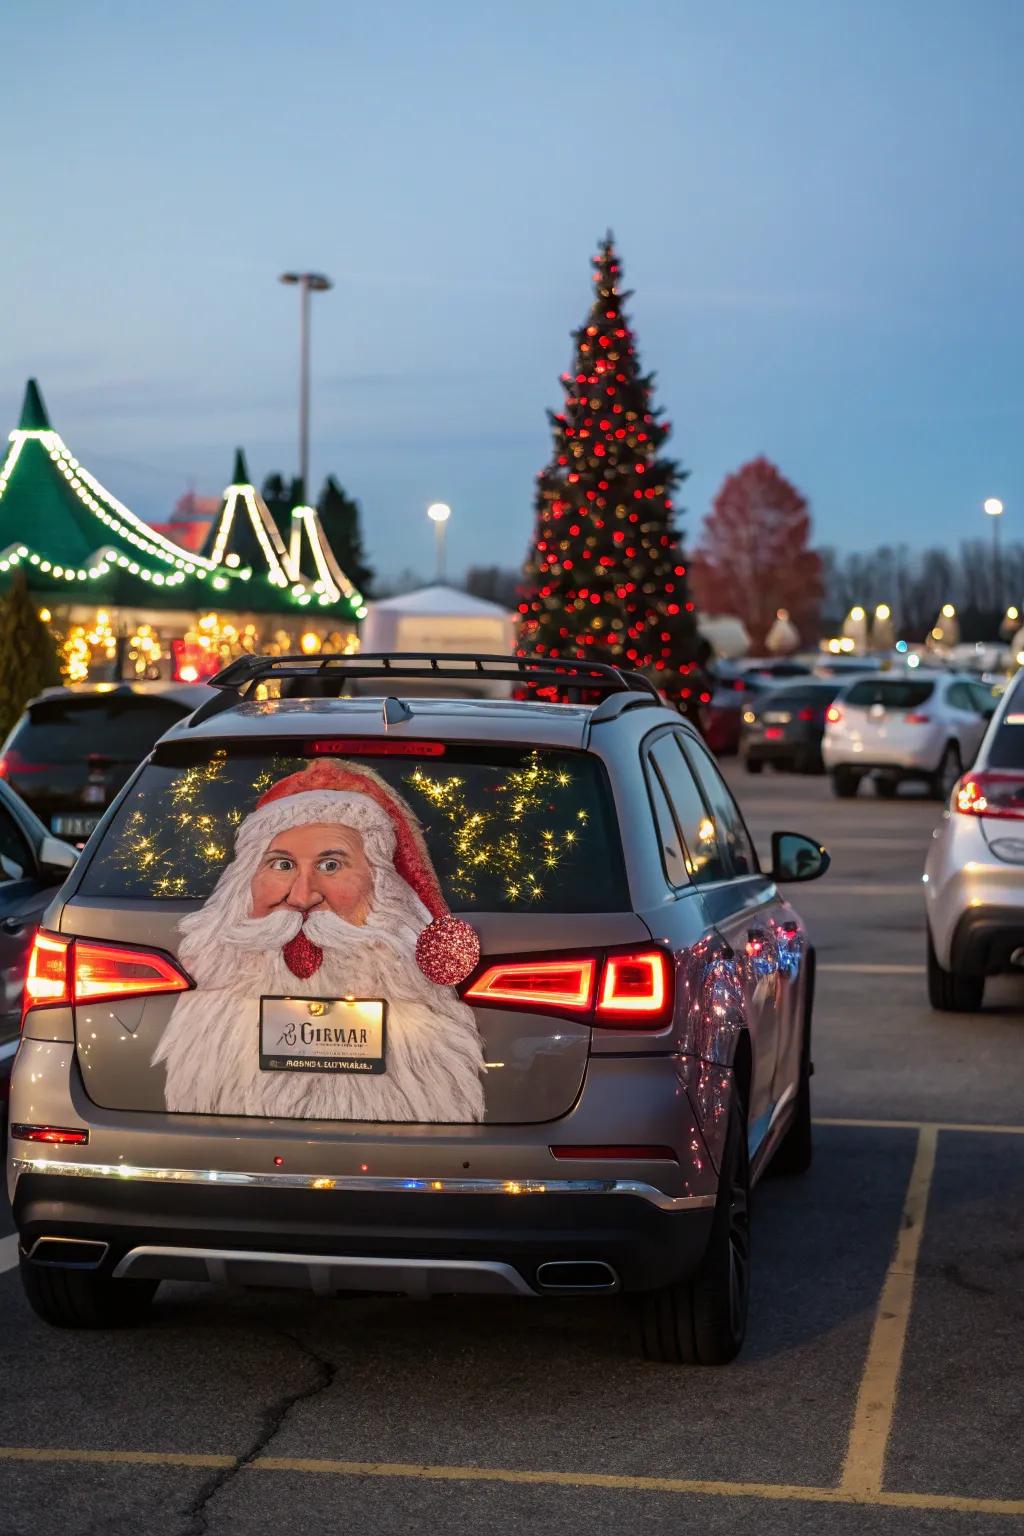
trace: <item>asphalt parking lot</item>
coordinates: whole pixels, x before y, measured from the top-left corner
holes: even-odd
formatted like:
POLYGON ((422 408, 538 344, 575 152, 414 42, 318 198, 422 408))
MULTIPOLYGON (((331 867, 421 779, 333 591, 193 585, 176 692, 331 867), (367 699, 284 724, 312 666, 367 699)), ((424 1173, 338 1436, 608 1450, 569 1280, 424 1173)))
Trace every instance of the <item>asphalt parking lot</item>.
POLYGON ((775 826, 819 835, 834 853, 831 873, 802 896, 820 961, 815 1033, 816 1163, 804 1179, 766 1181, 756 1194, 754 1291, 748 1344, 738 1363, 723 1370, 680 1370, 640 1362, 618 1303, 364 1300, 318 1301, 284 1293, 218 1294, 195 1286, 164 1286, 151 1328, 116 1334, 60 1334, 37 1322, 21 1299, 12 1239, 0 1239, 0 1303, 6 1390, 0 1399, 0 1531, 5 1536, 137 1532, 181 1536, 333 1531, 360 1533, 604 1531, 682 1532, 1007 1533, 1024 1514, 1024 1479, 1019 1456, 1024 1364, 1024 980, 990 985, 984 1012, 966 1017, 933 1014, 926 1004, 920 870, 937 807, 918 799, 833 801, 826 780, 732 774, 759 843, 775 826))

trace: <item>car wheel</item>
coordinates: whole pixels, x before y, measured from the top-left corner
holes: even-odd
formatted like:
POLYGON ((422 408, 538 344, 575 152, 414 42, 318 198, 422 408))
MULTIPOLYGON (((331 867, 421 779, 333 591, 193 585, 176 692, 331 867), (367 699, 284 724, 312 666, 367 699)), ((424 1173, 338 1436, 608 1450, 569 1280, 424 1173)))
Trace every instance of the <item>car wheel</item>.
POLYGON ((849 768, 840 767, 833 770, 832 777, 833 792, 837 796, 843 798, 851 798, 857 795, 859 784, 859 776, 849 768))
POLYGON ((745 764, 747 772, 753 774, 759 774, 763 771, 764 765, 763 760, 748 757, 745 764))
POLYGON ((720 1365, 730 1362, 739 1352, 745 1335, 748 1309, 750 1264, 750 1181, 745 1119, 741 1104, 736 1103, 729 1118, 712 1229, 707 1248, 696 1274, 688 1281, 639 1295, 637 1303, 640 1338, 645 1358, 662 1363, 720 1365))
POLYGON ((876 795, 882 798, 890 799, 896 796, 898 789, 898 780, 890 777, 880 776, 875 779, 874 784, 876 795))
POLYGON ((957 745, 953 742, 949 742, 944 751, 938 767, 930 780, 930 791, 932 798, 943 802, 949 799, 953 789, 963 770, 957 745))
POLYGON ((124 1327, 140 1323, 146 1318, 159 1281, 116 1279, 96 1272, 37 1265, 20 1254, 20 1274, 25 1296, 36 1315, 50 1325, 63 1328, 92 1329, 124 1327))
POLYGON ((985 982, 984 976, 946 971, 940 964, 936 955, 930 930, 927 937, 927 974, 929 1002, 934 1010, 946 1012, 977 1012, 982 1006, 985 982))

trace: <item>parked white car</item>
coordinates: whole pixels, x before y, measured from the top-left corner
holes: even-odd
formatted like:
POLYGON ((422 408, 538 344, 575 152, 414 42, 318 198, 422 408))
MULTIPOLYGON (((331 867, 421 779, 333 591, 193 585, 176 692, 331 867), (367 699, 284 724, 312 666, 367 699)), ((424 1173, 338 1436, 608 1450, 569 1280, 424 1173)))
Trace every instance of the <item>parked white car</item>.
POLYGON ((858 679, 843 690, 827 711, 822 751, 826 769, 830 772, 835 793, 843 798, 856 795, 862 777, 873 775, 877 794, 891 798, 903 780, 926 781, 934 798, 946 800, 963 771, 972 764, 997 702, 991 687, 962 674, 918 671, 858 679))
POLYGON ((924 874, 928 934, 927 953, 929 1001, 934 1008, 946 1011, 974 1011, 981 1007, 986 976, 1024 969, 1024 678, 1021 674, 1002 700, 971 769, 958 781, 943 819, 933 834, 924 874))

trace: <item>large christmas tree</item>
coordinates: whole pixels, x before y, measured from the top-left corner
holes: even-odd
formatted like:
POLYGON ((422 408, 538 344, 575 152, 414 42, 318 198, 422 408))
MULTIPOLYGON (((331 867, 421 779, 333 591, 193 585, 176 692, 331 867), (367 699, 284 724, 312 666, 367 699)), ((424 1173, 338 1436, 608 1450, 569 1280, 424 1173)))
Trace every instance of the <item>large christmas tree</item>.
POLYGON ((576 355, 573 371, 562 375, 566 398, 562 412, 549 413, 554 438, 552 458, 537 479, 535 540, 526 563, 520 613, 520 654, 533 653, 553 658, 607 662, 645 671, 670 697, 690 702, 696 679, 689 679, 701 650, 679 536, 675 529, 671 492, 686 476, 677 464, 660 454, 671 429, 652 405, 653 375, 642 373, 633 336, 622 307, 630 295, 620 288, 621 266, 610 233, 593 259, 595 296, 587 322, 575 333, 576 355))

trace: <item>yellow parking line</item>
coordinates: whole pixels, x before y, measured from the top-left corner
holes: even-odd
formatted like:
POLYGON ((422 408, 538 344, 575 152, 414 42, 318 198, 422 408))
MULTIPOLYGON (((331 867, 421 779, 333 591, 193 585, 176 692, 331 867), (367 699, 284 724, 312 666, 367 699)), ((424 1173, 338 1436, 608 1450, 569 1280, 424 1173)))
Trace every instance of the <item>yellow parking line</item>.
POLYGON ((879 1300, 855 1409, 840 1486, 842 1492, 878 1495, 882 1486, 886 1451, 895 1410, 897 1388, 913 1297, 914 1281, 935 1162, 938 1132, 933 1125, 920 1128, 916 1153, 903 1208, 895 1252, 879 1300))
POLYGON ((833 1117, 819 1117, 815 1116, 814 1125, 853 1128, 924 1130, 973 1134, 1006 1135, 1024 1135, 1024 1126, 1018 1125, 909 1120, 833 1117))
POLYGON ((242 1471, 307 1473, 354 1478, 405 1479, 454 1483, 493 1483, 604 1489, 616 1491, 717 1497, 780 1502, 805 1502, 1024 1516, 1024 1499, 978 1498, 950 1495, 888 1491, 864 1491, 843 1487, 736 1482, 621 1474, 446 1465, 348 1461, 328 1459, 264 1457, 243 1465, 232 1456, 179 1453, 0 1447, 0 1460, 56 1464, 89 1462, 116 1465, 174 1465, 223 1468, 239 1467, 242 1471))

